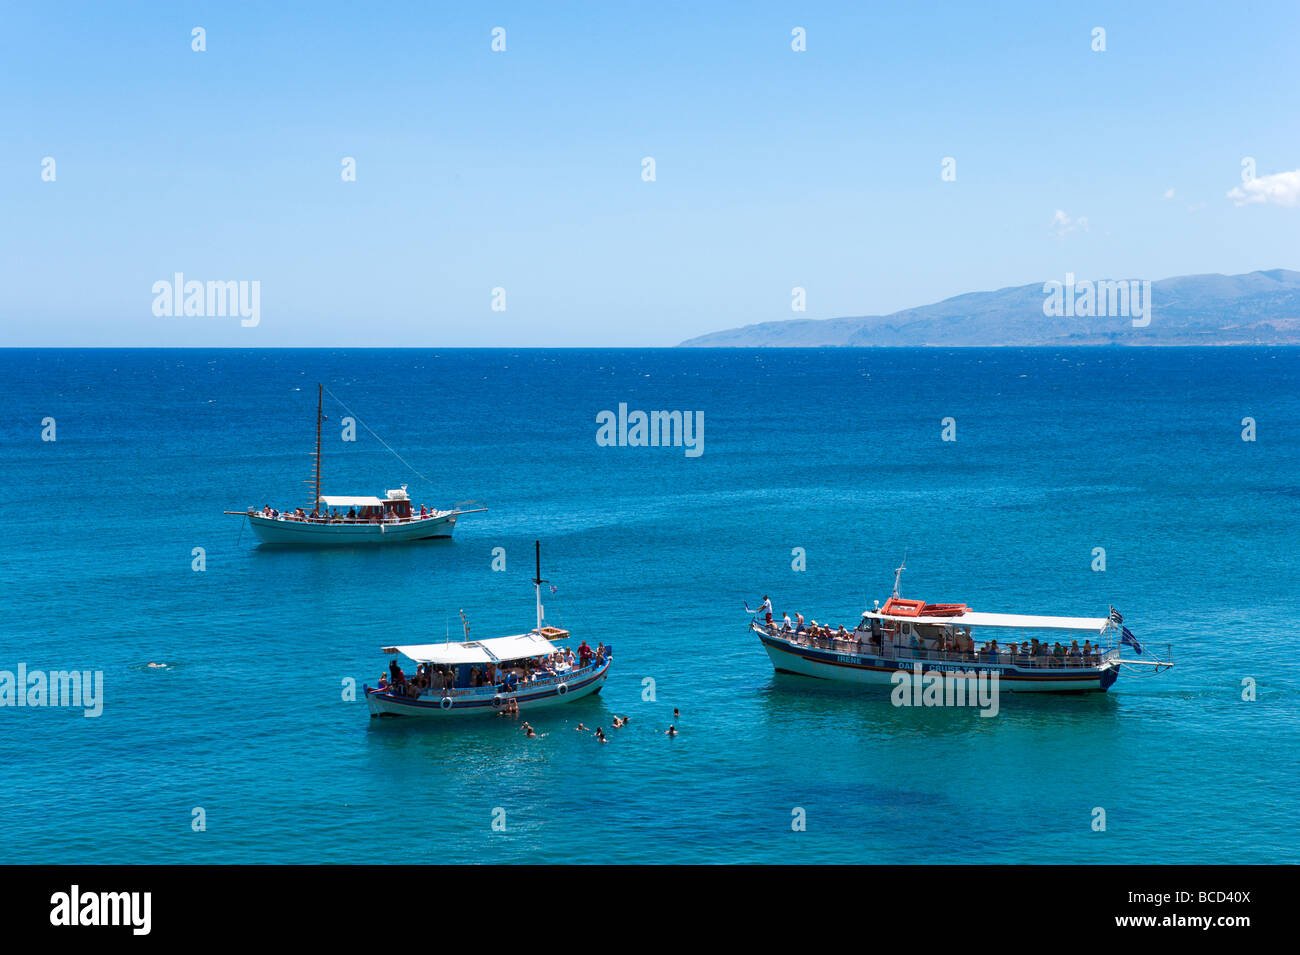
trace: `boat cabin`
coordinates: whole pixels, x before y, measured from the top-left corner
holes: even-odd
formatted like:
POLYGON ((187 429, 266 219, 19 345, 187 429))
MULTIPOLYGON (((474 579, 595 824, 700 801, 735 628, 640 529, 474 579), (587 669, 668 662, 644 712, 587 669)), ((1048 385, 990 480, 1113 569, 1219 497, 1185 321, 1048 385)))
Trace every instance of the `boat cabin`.
POLYGON ((510 690, 521 684, 533 685, 563 677, 568 672, 578 668, 557 656, 564 651, 551 641, 568 638, 568 631, 546 626, 542 631, 485 640, 385 647, 384 653, 404 655, 417 665, 415 673, 402 673, 406 681, 413 684, 420 693, 466 691, 494 687, 510 690))
POLYGON ((333 511, 344 514, 350 511, 355 515, 355 519, 365 522, 383 522, 411 520, 413 516, 412 505, 404 487, 400 489, 387 491, 387 498, 382 499, 374 496, 349 496, 321 495, 319 501, 323 515, 333 511))
POLYGON ((853 635, 890 656, 937 660, 973 660, 1020 665, 1061 665, 1068 655, 1070 662, 1096 666, 1119 649, 1103 647, 1101 641, 1112 627, 1109 618, 1063 617, 979 612, 970 610, 963 604, 934 604, 890 598, 882 608, 865 612, 853 635), (1069 649, 1081 641, 1087 649, 1086 653, 1069 649), (1060 644, 1064 652, 1053 662, 1054 650, 1060 644))

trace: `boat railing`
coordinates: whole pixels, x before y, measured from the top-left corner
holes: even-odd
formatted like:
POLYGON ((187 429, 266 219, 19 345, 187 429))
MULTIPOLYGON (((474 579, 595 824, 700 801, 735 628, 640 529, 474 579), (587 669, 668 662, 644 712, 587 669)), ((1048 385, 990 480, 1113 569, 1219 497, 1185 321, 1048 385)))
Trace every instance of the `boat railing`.
MULTIPOLYGON (((607 658, 599 663, 594 662, 585 666, 575 666, 567 670, 535 679, 519 680, 513 691, 506 691, 506 695, 512 692, 526 691, 560 684, 598 671, 611 662, 612 658, 607 658)), ((501 691, 502 682, 475 687, 429 687, 421 688, 419 695, 415 697, 404 695, 398 698, 416 699, 449 697, 454 700, 461 698, 490 697, 501 691)), ((381 692, 389 693, 392 688, 391 684, 381 692)))
MULTIPOLYGON (((301 523, 327 525, 386 525, 414 523, 446 517, 448 512, 436 511, 431 511, 424 515, 413 514, 407 517, 385 518, 353 518, 339 517, 335 518, 321 517, 301 517, 291 514, 281 513, 272 519, 283 521, 301 523)), ((249 512, 252 516, 265 517, 269 516, 258 511, 249 512)))
POLYGON ((790 631, 755 623, 755 628, 798 645, 839 653, 868 654, 892 660, 926 663, 936 662, 972 665, 1013 665, 1019 668, 1042 668, 1061 669, 1098 667, 1119 660, 1119 647, 1097 648, 1091 652, 1065 655, 1012 653, 1005 647, 991 653, 986 647, 969 651, 941 650, 901 646, 885 641, 883 646, 872 640, 869 632, 854 630, 850 638, 815 636, 806 631, 790 631))

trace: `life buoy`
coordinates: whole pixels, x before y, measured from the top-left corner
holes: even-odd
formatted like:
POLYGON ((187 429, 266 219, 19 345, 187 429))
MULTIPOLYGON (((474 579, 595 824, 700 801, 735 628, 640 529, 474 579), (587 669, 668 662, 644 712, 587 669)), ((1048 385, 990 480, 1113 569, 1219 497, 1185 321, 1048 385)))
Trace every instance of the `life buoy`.
POLYGON ((494 697, 492 701, 493 707, 499 708, 503 703, 505 699, 503 695, 498 693, 494 697))
POLYGON ((448 710, 452 708, 453 702, 450 697, 443 697, 440 703, 441 710, 448 710))
POLYGON ((558 696, 563 696, 567 694, 568 690, 567 683, 563 683, 558 684, 556 691, 558 696))

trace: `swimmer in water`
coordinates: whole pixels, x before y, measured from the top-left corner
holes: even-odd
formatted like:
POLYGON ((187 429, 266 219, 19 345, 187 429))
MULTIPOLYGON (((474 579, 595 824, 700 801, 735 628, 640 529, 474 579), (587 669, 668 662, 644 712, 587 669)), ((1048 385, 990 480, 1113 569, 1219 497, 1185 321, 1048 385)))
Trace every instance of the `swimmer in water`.
POLYGON ((595 735, 599 742, 604 743, 608 743, 602 728, 598 727, 595 731, 595 735))
POLYGON ((674 737, 678 734, 678 731, 676 730, 674 725, 670 725, 670 726, 665 732, 667 736, 674 737))
POLYGON ((526 721, 521 724, 521 729, 527 732, 532 730, 531 724, 526 721))
POLYGON ((526 734, 525 734, 527 738, 535 738, 536 734, 534 730, 531 726, 527 726, 526 729, 526 734))
POLYGON ((623 722, 620 717, 616 716, 613 719, 612 724, 613 728, 622 728, 623 722))
POLYGON ((680 717, 678 708, 674 706, 674 710, 673 712, 675 720, 679 720, 680 717))
POLYGON ((588 731, 588 728, 584 726, 584 724, 580 721, 576 728, 576 731, 583 732, 588 731))

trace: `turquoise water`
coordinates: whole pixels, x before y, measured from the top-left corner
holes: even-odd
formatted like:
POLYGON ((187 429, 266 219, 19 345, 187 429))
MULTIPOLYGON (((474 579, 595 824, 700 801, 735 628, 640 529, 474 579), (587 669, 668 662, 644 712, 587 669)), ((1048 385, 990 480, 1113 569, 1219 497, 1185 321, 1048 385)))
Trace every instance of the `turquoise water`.
POLYGON ((1297 861, 1297 541, 1300 528, 1300 349, 644 351, 0 351, 0 475, 7 531, 0 539, 0 669, 102 669, 106 703, 99 719, 68 709, 0 708, 0 862, 135 862, 1244 862, 1297 861), (777 675, 747 628, 743 604, 770 592, 778 608, 849 626, 873 599, 884 599, 905 550, 904 596, 1006 611, 1102 616, 1113 603, 1152 651, 1173 642, 1177 668, 1152 679, 1123 675, 1109 694, 1078 697, 1004 696, 996 719, 969 709, 894 709, 887 694, 777 675), (549 620, 616 647, 614 672, 601 695, 530 717, 541 736, 527 740, 510 720, 446 727, 369 719, 363 703, 344 701, 344 680, 373 681, 387 661, 380 646, 444 638, 464 608, 477 638, 521 631, 532 625, 532 541, 542 539, 549 620), (226 509, 305 502, 318 379, 435 484, 430 489, 361 429, 355 444, 339 440, 341 409, 326 400, 325 491, 369 495, 408 482, 418 503, 482 499, 491 510, 462 519, 454 540, 363 551, 265 551, 226 509), (704 451, 597 446, 595 415, 628 407, 704 411, 704 451), (607 728, 608 746, 572 730, 578 721, 607 728), (955 417, 957 441, 940 441, 941 419, 955 417), (1258 700, 1241 700, 1242 678, 1258 681, 1258 700), (44 417, 56 419, 57 441, 40 441, 44 417), (1106 571, 1091 571, 1093 547, 1106 548, 1106 571), (1245 416, 1257 420, 1257 441, 1240 439, 1245 416), (206 549, 206 571, 191 570, 193 547, 206 549), (807 570, 792 571, 792 549, 806 549, 807 570), (1091 830, 1094 807, 1106 810, 1106 832, 1091 830), (506 572, 490 569, 495 547, 507 552, 506 572), (806 811, 807 831, 791 831, 794 809, 806 811), (632 715, 628 729, 610 730, 613 713, 632 715), (206 831, 192 831, 194 807, 204 808, 206 831), (663 736, 677 706, 680 737, 663 736))

